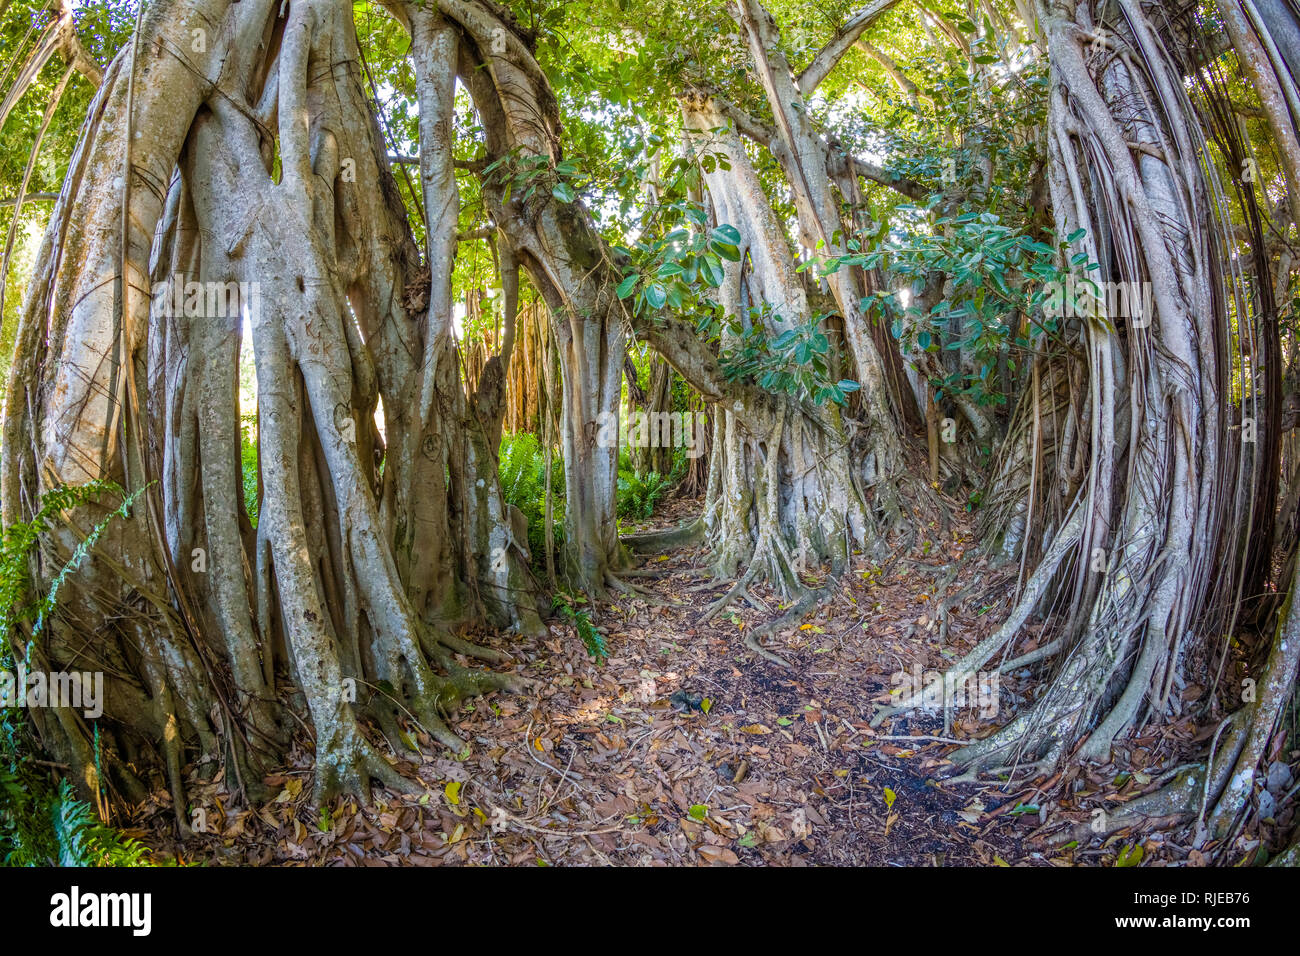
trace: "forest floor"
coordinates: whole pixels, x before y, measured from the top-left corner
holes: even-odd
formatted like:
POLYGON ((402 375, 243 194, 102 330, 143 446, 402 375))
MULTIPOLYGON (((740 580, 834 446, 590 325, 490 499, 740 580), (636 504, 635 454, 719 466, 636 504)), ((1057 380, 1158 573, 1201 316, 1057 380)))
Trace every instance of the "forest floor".
MULTIPOLYGON (((1000 676, 999 717, 971 708, 954 712, 946 728, 942 711, 895 717, 872 729, 869 721, 905 672, 937 670, 961 656, 1002 621, 1015 591, 1016 568, 994 569, 976 552, 967 516, 958 512, 947 530, 878 566, 859 556, 833 599, 765 642, 794 666, 789 671, 759 658, 744 645, 745 632, 781 614, 777 598, 757 589, 768 612, 738 603, 703 625, 703 611, 728 585, 710 582, 698 547, 652 557, 643 565, 656 575, 631 578, 655 598, 600 604, 590 614, 606 635, 609 657, 602 665, 590 658, 571 623, 552 618, 548 636, 534 641, 490 632, 469 637, 513 655, 512 669, 537 681, 527 695, 495 694, 466 703, 450 724, 471 746, 456 756, 411 727, 423 750, 418 765, 406 754, 399 765, 424 791, 411 797, 377 790, 370 807, 344 799, 326 811, 311 811, 312 772, 309 741, 301 740, 295 771, 267 780, 280 795, 260 808, 232 808, 219 782, 190 784, 192 806, 206 808, 207 831, 178 844, 165 791, 141 809, 134 834, 164 855, 207 864, 374 865, 496 864, 1109 865, 1135 841, 1148 863, 1187 861, 1190 852, 1157 832, 1063 845, 1043 838, 1154 788, 1162 771, 1184 761, 1198 730, 1187 723, 1170 726, 1116 754, 1116 767, 1069 771, 1035 786, 956 783, 946 773, 952 742, 982 736, 1030 700, 1035 679, 1026 671, 1000 676)), ((694 513, 700 503, 673 499, 654 522, 666 527, 694 513)), ((1036 637, 1031 626, 1013 653, 1032 650, 1036 637)))

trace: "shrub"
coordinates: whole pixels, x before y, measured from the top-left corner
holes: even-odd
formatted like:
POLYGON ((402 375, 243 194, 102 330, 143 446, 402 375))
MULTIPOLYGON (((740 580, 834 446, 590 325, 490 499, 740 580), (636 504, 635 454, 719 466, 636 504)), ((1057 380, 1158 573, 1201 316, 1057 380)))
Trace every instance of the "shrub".
POLYGON ((258 457, 257 420, 255 415, 244 416, 241 425, 241 466, 244 501, 245 508, 253 526, 257 527, 259 511, 258 486, 258 457))
POLYGON ((618 517, 643 520, 651 517, 658 502, 680 481, 689 463, 683 449, 675 449, 673 457, 673 471, 668 475, 661 475, 653 471, 644 476, 638 475, 632 466, 628 452, 625 448, 620 452, 616 493, 616 507, 618 517))
MULTIPOLYGON (((507 503, 519 508, 527 520, 529 549, 536 567, 545 566, 545 504, 546 470, 543 449, 535 436, 529 433, 503 434, 499 455, 499 475, 504 499, 507 503)), ((563 460, 556 454, 552 459, 553 521, 554 542, 558 548, 562 542, 564 477, 563 460)))
MULTIPOLYGON (((147 848, 99 822, 89 804, 77 798, 66 778, 53 785, 48 772, 38 771, 27 752, 31 748, 21 707, 0 709, 0 862, 7 866, 141 866, 147 848)), ((111 482, 99 482, 75 488, 57 488, 44 496, 39 512, 28 522, 5 528, 0 543, 0 669, 15 670, 10 636, 18 625, 31 621, 34 639, 55 608, 60 584, 78 568, 114 517, 126 516, 140 491, 124 497, 123 504, 94 528, 55 577, 47 593, 29 604, 28 558, 41 533, 48 531, 58 513, 94 499, 105 490, 122 494, 111 482)))

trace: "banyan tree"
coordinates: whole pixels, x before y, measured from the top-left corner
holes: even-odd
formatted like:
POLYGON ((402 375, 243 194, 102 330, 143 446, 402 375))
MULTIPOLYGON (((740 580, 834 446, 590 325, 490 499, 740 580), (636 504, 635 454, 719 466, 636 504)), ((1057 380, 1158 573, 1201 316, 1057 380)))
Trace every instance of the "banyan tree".
MULTIPOLYGON (((98 85, 27 284, 6 397, 0 501, 6 526, 40 520, 45 531, 29 567, 33 591, 58 590, 56 610, 13 633, 13 652, 34 667, 107 674, 104 719, 94 725, 71 707, 31 713, 40 741, 86 790, 142 798, 161 768, 181 809, 185 768, 195 765, 255 799, 302 723, 314 737, 317 797, 409 785, 379 747, 408 748, 412 724, 457 753, 465 747, 445 718, 463 698, 489 690, 530 691, 499 653, 466 641, 466 626, 539 634, 552 583, 536 573, 525 516, 507 502, 497 472, 503 430, 538 429, 563 463, 563 521, 557 573, 571 592, 637 594, 635 555, 695 541, 724 592, 700 618, 769 588, 788 612, 745 640, 768 667, 791 666, 759 641, 833 594, 855 560, 883 561, 947 508, 939 492, 978 478, 985 551, 1017 565, 1017 592, 1002 623, 944 676, 955 684, 1010 661, 1047 667, 1040 694, 951 759, 969 773, 1045 774, 1068 762, 1105 761, 1124 734, 1183 713, 1186 687, 1211 681, 1239 624, 1276 636, 1256 692, 1226 713, 1212 754, 1128 814, 1196 816, 1221 831, 1238 819, 1297 676, 1295 451, 1286 438, 1280 304, 1292 277, 1287 224, 1269 236, 1261 210, 1297 218, 1300 20, 1289 2, 1219 2, 1216 39, 1195 11, 1132 0, 971 2, 959 21, 926 6, 878 0, 838 18, 824 43, 794 43, 760 0, 708 5, 712 64, 684 39, 666 47, 652 83, 655 118, 677 137, 650 165, 636 240, 618 235, 596 197, 579 195, 563 116, 583 115, 543 64, 536 29, 494 0, 391 0, 382 6, 408 39, 415 137, 395 144, 359 41, 353 4, 335 0, 161 0, 144 6, 129 41, 102 71, 78 44, 66 9, 41 48, 39 68, 57 56, 98 85), (960 61, 967 96, 1018 83, 1046 105, 1041 123, 933 131, 966 171, 952 178, 927 155, 885 156, 888 124, 854 116, 841 136, 825 90, 850 56, 878 67, 910 116, 934 109, 944 90, 922 86, 871 31, 905 12, 931 47, 960 61), (672 531, 619 538, 617 444, 597 438, 625 400, 666 413, 679 380, 712 424, 700 515, 672 531), (457 332, 456 265, 466 243, 489 239, 502 324, 467 354, 457 332), (1216 61, 1230 48, 1249 73, 1286 190, 1261 189, 1216 61), (1096 286, 1145 294, 1065 315, 1047 340, 1020 331, 1048 324, 1035 278, 1075 272, 1096 286), (1019 260, 972 294, 963 291, 984 266, 952 254, 967 226, 987 227, 988 246, 1034 251, 1038 273, 1019 260), (239 449, 244 419, 257 423, 256 522, 245 508, 239 449), (984 294, 1015 302, 1000 357, 983 358, 976 324, 1000 320, 984 294), (472 175, 481 231, 464 230, 463 176, 472 175), (1029 655, 1011 654, 1031 619, 1050 636, 1029 655), (1040 95, 1006 65, 1046 63, 1040 95), (629 352, 653 355, 650 391, 642 393, 629 352), (891 304, 909 254, 912 306, 891 304), (963 382, 998 379, 1003 408, 963 382), (240 381, 252 365, 256 406, 242 409, 240 381), (680 174, 684 199, 667 201, 669 168, 680 174), (803 367, 772 371, 783 348, 803 367), (911 246, 890 238, 916 222, 911 246), (1024 235, 1001 224, 1014 207, 1024 235)), ((653 25, 620 23, 618 41, 644 44, 653 25)), ((877 719, 925 704, 919 688, 877 719)))

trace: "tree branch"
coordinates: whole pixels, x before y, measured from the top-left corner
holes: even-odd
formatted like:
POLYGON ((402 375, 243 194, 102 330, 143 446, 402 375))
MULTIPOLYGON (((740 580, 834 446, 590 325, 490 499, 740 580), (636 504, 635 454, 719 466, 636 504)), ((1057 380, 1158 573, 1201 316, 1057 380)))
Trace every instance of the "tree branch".
POLYGON ((813 92, 866 30, 883 14, 897 4, 898 0, 876 0, 854 14, 835 35, 816 55, 812 61, 797 78, 798 90, 806 96, 813 92))
POLYGON ((929 190, 918 182, 905 178, 878 165, 857 157, 847 157, 852 162, 854 173, 868 180, 890 188, 913 200, 924 200, 929 194, 929 190))
POLYGON ((942 15, 918 1, 917 5, 923 13, 923 17, 927 17, 955 45, 966 55, 970 56, 971 48, 969 41, 942 15))
POLYGON ((888 54, 864 39, 859 39, 856 45, 869 56, 876 60, 885 70, 899 90, 905 95, 914 108, 920 109, 920 95, 918 87, 888 54))
MULTIPOLYGON (((741 134, 770 151, 782 148, 778 130, 757 118, 732 102, 707 84, 696 82, 694 87, 712 99, 719 112, 731 119, 741 134)), ((840 160, 852 163, 854 173, 880 185, 888 187, 913 200, 922 200, 930 193, 921 183, 900 176, 878 165, 857 157, 847 156, 840 160)), ((836 151, 828 146, 827 153, 828 168, 834 174, 837 161, 836 151)))
MULTIPOLYGON (((35 201, 53 201, 58 199, 58 193, 49 192, 28 193, 23 196, 24 204, 35 201)), ((0 207, 5 207, 17 205, 17 197, 10 197, 8 198, 0 199, 0 207)))
POLYGON ((66 61, 97 89, 103 82, 103 70, 85 48, 76 33, 71 6, 69 0, 62 0, 59 16, 64 22, 60 44, 61 51, 66 61))

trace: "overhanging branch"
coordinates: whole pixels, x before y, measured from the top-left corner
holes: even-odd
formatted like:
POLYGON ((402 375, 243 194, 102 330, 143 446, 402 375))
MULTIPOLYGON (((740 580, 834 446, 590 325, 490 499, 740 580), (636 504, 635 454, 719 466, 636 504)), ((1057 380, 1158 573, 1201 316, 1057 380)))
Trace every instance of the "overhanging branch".
POLYGON ((835 35, 816 55, 812 61, 798 76, 797 85, 800 92, 806 96, 815 90, 859 38, 879 17, 897 4, 899 0, 876 0, 854 14, 835 35))

